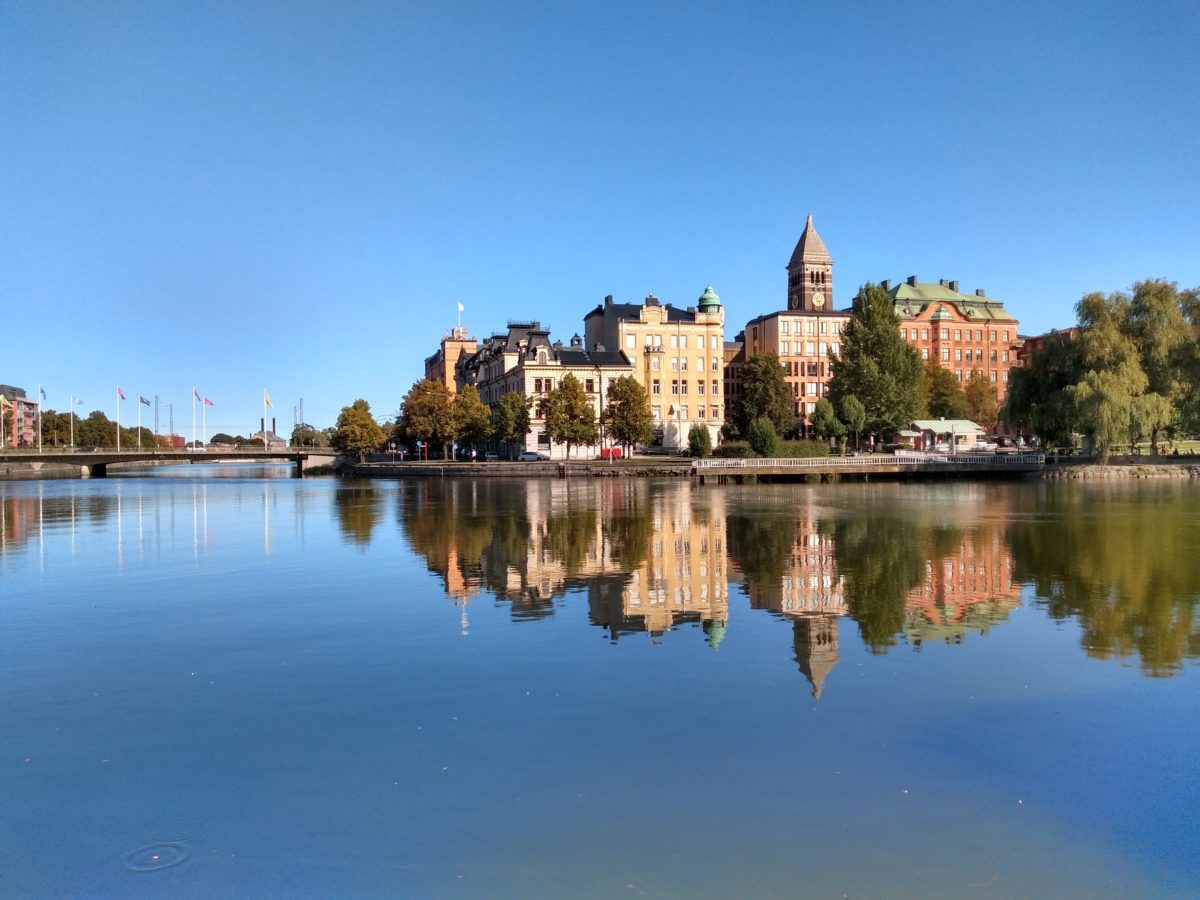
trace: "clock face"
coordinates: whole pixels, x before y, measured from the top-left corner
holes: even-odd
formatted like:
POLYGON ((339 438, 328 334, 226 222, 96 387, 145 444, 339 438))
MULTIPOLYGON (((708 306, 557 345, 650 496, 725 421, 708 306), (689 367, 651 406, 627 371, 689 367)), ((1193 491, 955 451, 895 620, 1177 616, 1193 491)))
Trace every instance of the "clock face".
POLYGON ((823 293, 818 291, 812 295, 812 303, 814 307, 819 308, 824 307, 825 299, 823 293))

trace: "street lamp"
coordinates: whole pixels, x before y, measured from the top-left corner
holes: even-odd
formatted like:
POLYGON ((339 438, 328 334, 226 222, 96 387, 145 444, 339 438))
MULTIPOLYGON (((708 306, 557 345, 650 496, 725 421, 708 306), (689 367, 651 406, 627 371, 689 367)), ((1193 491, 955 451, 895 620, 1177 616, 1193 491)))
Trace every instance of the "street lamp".
POLYGON ((76 404, 82 405, 82 400, 73 396, 75 395, 69 395, 69 404, 70 448, 73 452, 75 450, 74 435, 74 408, 76 404))

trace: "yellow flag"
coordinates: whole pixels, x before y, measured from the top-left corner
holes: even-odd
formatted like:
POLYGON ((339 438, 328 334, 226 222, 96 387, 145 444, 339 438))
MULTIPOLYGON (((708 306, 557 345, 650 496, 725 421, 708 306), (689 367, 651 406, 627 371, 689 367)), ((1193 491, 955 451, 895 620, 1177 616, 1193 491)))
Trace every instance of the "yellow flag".
POLYGON ((10 407, 12 404, 4 395, 0 394, 0 408, 6 407, 10 407))
POLYGON ((265 387, 263 391, 264 400, 265 404, 269 407, 273 408, 273 404, 271 400, 270 396, 265 387))

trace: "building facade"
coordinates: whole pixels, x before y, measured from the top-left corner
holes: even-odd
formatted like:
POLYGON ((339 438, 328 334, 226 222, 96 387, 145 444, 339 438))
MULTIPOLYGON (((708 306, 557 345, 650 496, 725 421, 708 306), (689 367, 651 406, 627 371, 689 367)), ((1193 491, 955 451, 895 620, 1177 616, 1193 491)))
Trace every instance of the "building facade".
POLYGON ((633 363, 633 375, 648 393, 656 432, 665 448, 681 449, 687 446, 687 433, 695 423, 707 427, 714 446, 719 440, 719 433, 725 419, 724 371, 725 367, 724 310, 710 284, 699 298, 697 306, 681 309, 662 303, 651 293, 642 304, 615 303, 610 295, 584 318, 584 343, 589 352, 621 350, 633 363))
POLYGON ((894 287, 890 281, 883 281, 882 286, 893 298, 895 311, 900 320, 901 336, 919 351, 923 360, 934 359, 944 368, 953 372, 960 384, 965 385, 973 372, 981 372, 996 388, 998 401, 1002 404, 1008 392, 1009 370, 1018 365, 1021 340, 1018 336, 1018 322, 1005 308, 1002 302, 988 297, 982 288, 971 295, 959 293, 959 281, 940 280, 937 284, 919 282, 916 275, 910 277, 894 287))
POLYGON ((478 340, 468 334, 467 330, 461 327, 456 327, 444 335, 437 352, 425 359, 425 378, 443 384, 452 396, 457 392, 456 372, 460 360, 477 352, 479 348, 478 340))
POLYGON ((0 397, 5 398, 0 404, 0 419, 3 423, 3 427, 0 431, 0 446, 12 448, 23 447, 36 447, 38 442, 38 417, 39 403, 27 397, 24 389, 8 385, 0 385, 0 397))
MULTIPOLYGON (((565 376, 571 373, 580 383, 597 419, 603 411, 609 385, 618 378, 634 374, 634 365, 626 354, 618 350, 585 350, 582 338, 576 335, 568 347, 559 342, 551 343, 550 334, 538 321, 528 322, 510 322, 507 333, 497 333, 486 339, 478 350, 460 358, 456 374, 457 390, 473 384, 477 389, 482 402, 494 411, 506 394, 517 393, 531 401, 531 430, 526 439, 525 450, 543 453, 552 458, 564 458, 566 446, 553 444, 538 410, 538 400, 558 387, 565 376)), ((573 448, 581 455, 593 455, 608 443, 601 438, 601 445, 573 448)))

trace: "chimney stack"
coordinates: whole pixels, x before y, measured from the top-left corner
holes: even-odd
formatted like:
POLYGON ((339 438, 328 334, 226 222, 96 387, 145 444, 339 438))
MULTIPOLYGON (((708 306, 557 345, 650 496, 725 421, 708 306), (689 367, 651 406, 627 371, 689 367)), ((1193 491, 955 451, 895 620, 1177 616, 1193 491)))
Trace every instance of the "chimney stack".
POLYGON ((981 288, 976 289, 975 293, 977 297, 985 297, 986 295, 985 290, 981 288))
POLYGON ((907 279, 907 285, 916 287, 917 283, 917 275, 910 275, 907 279))
POLYGON ((881 282, 881 286, 884 291, 890 291, 892 286, 890 279, 886 279, 881 282))
POLYGON ((960 284, 958 280, 950 280, 948 285, 950 290, 956 293, 959 292, 959 286, 960 284))

